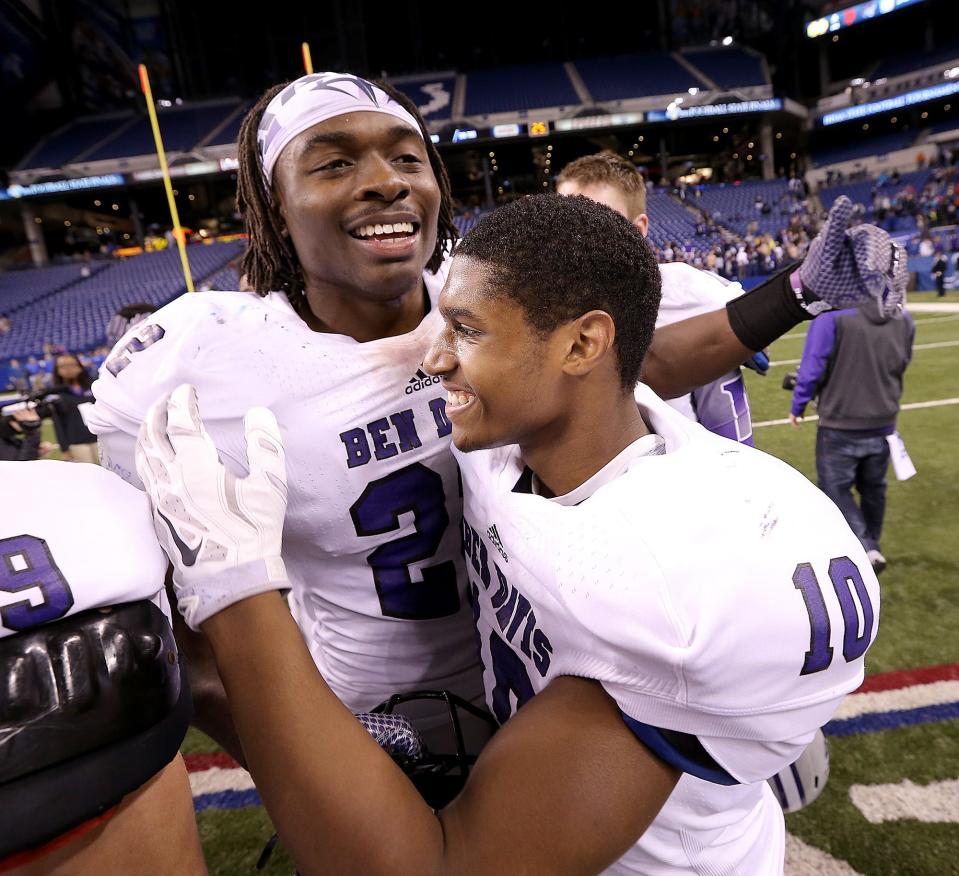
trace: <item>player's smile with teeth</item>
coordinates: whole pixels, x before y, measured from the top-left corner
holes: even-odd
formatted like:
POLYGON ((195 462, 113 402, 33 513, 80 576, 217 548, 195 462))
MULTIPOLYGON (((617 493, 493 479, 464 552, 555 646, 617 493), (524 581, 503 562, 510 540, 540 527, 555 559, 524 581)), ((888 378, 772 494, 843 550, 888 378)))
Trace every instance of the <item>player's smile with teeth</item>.
POLYGON ((447 415, 454 413, 466 407, 475 399, 475 395, 469 392, 461 390, 448 390, 447 395, 447 415))

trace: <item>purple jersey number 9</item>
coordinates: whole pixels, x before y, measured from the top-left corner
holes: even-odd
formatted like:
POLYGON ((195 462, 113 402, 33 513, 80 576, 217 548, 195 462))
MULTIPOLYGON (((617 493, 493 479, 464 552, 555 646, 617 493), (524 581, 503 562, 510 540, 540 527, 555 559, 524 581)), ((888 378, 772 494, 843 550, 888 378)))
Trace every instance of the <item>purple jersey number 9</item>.
POLYGON ((74 604, 74 598, 67 582, 54 561, 46 541, 36 536, 24 534, 0 540, 0 593, 11 594, 32 590, 39 591, 40 601, 27 598, 4 605, 0 610, 0 620, 6 628, 20 632, 64 617, 74 604))

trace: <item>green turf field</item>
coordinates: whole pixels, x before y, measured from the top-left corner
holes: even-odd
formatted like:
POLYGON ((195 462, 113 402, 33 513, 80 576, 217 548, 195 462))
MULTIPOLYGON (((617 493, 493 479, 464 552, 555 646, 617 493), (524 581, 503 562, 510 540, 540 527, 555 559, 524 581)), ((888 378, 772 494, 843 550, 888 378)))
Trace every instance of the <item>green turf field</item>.
MULTIPOLYGON (((959 408, 959 404, 902 411, 898 427, 919 473, 907 482, 890 481, 882 548, 890 564, 882 577, 882 609, 879 635, 866 660, 869 673, 959 661, 959 526, 959 481, 955 450, 959 437, 959 408)), ((817 804, 787 820, 788 829, 810 844, 826 850, 865 876, 933 876, 959 873, 959 824, 903 821, 872 825, 852 806, 847 792, 851 784, 897 783, 907 778, 919 784, 959 777, 959 723, 952 721, 830 740, 832 778, 817 804)), ((906 374, 903 404, 959 397, 959 314, 918 313, 914 358, 906 374), (954 342, 954 346, 921 347, 954 342)), ((798 430, 787 424, 755 429, 757 447, 781 457, 814 479, 815 423, 804 423, 798 430)), ((788 417, 790 394, 781 389, 782 374, 796 365, 774 366, 766 379, 748 372, 748 389, 755 423, 788 417)), ((771 348, 773 362, 800 358, 804 332, 797 332, 771 348)), ((912 301, 934 301, 931 295, 914 295, 912 301)))
MULTIPOLYGON (((867 660, 870 673, 959 661, 959 526, 959 482, 956 449, 959 444, 959 404, 902 411, 898 425, 919 474, 907 483, 890 482, 883 549, 890 565, 882 577, 882 610, 879 637, 867 660)), ((787 820, 788 830, 808 844, 848 863, 852 870, 792 865, 787 876, 821 874, 876 876, 939 876, 959 873, 959 800, 952 809, 952 823, 923 823, 908 820, 871 825, 850 802, 849 789, 852 784, 897 783, 906 778, 920 784, 959 777, 959 721, 943 721, 909 728, 831 739, 832 777, 817 804, 787 820)), ((916 349, 906 380, 904 404, 959 398, 959 314, 917 313, 916 349)), ((198 817, 211 874, 248 874, 272 829, 261 807, 202 811, 198 817)), ((814 476, 815 422, 806 422, 797 430, 788 425, 759 426, 755 431, 757 446, 788 461, 809 476, 814 476)), ((767 378, 746 372, 754 423, 788 418, 790 395, 780 387, 784 372, 796 369, 794 364, 774 364, 767 378)), ((773 363, 799 359, 805 332, 798 329, 770 349, 773 363)), ((288 858, 279 848, 263 874, 289 874, 294 871, 288 858)), ((215 745, 192 730, 183 749, 188 752, 215 751, 215 745)), ((918 294, 913 301, 935 301, 932 295, 918 294)), ((951 293, 946 300, 959 301, 959 294, 951 293)))

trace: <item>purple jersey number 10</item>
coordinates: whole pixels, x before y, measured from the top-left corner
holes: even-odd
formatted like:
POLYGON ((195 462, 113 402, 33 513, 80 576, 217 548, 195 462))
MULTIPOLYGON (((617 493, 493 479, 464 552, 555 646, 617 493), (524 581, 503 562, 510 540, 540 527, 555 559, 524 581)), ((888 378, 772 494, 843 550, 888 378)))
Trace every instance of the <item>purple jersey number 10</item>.
POLYGON ((0 622, 9 629, 20 632, 64 617, 74 604, 74 599, 70 588, 55 562, 45 540, 35 536, 24 534, 0 540, 0 593, 12 594, 30 590, 38 590, 43 600, 34 605, 28 598, 0 607, 0 622))
MULTIPOLYGON (((839 602, 844 624, 843 656, 847 663, 860 658, 866 651, 872 638, 875 615, 867 589, 858 568, 848 556, 831 559, 828 574, 839 602), (862 632, 860 633, 860 616, 856 601, 857 597, 862 613, 862 632)), ((830 645, 831 627, 825 599, 817 577, 810 563, 799 563, 793 574, 793 584, 802 594, 810 621, 810 643, 800 675, 805 675, 822 671, 828 668, 832 661, 833 649, 830 645)))

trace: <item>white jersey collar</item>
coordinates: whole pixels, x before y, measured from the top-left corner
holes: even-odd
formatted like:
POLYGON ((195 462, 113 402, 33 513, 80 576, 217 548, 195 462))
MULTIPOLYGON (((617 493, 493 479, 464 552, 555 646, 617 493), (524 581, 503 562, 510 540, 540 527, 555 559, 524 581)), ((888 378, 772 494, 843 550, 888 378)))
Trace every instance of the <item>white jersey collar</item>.
MULTIPOLYGON (((595 474, 577 488, 561 496, 551 497, 550 501, 561 505, 570 506, 578 504, 591 496, 596 490, 620 476, 634 460, 642 457, 663 455, 666 451, 666 440, 653 432, 639 438, 630 444, 595 474)), ((532 491, 536 494, 540 494, 540 481, 533 473, 531 483, 532 491)))

